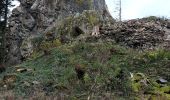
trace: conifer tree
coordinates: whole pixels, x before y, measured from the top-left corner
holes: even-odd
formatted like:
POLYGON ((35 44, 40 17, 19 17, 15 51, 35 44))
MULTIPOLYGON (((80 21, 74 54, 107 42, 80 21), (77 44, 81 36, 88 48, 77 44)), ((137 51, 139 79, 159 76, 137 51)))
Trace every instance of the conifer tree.
POLYGON ((5 48, 5 35, 7 23, 9 9, 8 9, 11 5, 12 7, 11 2, 14 0, 1 0, 0 3, 0 64, 3 64, 4 63, 5 51, 6 51, 5 48))

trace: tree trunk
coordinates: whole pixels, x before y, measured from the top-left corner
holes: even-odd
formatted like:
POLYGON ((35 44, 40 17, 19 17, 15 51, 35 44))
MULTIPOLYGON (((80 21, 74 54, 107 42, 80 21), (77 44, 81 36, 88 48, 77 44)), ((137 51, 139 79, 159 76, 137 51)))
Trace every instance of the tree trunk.
POLYGON ((1 9, 0 19, 1 18, 4 20, 0 20, 0 24, 1 22, 0 27, 0 64, 1 66, 4 62, 5 54, 6 53, 5 50, 6 52, 5 47, 5 34, 6 30, 7 22, 8 9, 9 1, 8 0, 4 0, 4 2, 0 5, 3 6, 1 9))

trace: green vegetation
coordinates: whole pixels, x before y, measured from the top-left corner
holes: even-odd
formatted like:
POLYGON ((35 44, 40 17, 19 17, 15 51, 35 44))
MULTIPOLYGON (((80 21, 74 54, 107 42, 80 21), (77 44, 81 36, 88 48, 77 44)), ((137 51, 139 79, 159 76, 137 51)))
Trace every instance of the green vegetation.
MULTIPOLYGON (((52 0, 48 1, 47 0, 42 3, 42 7, 39 9, 31 10, 30 14, 35 18, 35 22, 33 19, 23 18, 26 14, 20 16, 21 8, 15 11, 14 17, 21 17, 16 23, 20 25, 25 23, 31 25, 34 29, 25 30, 21 30, 16 27, 12 27, 11 31, 14 30, 19 33, 16 36, 12 33, 8 38, 16 40, 12 45, 10 41, 7 46, 9 49, 9 58, 12 54, 11 61, 20 58, 23 62, 15 66, 5 67, 2 62, 5 54, 4 51, 5 44, 0 47, 0 59, 0 100, 43 100, 170 100, 170 51, 160 48, 155 49, 157 45, 157 41, 162 44, 164 30, 159 30, 163 27, 169 27, 166 18, 159 18, 152 16, 143 19, 145 21, 133 20, 126 23, 119 23, 115 22, 112 26, 112 20, 106 10, 99 4, 93 5, 97 1, 87 0, 75 0, 76 5, 71 9, 67 9, 72 7, 73 5, 71 1, 52 0), (34 16, 46 8, 50 8, 42 12, 50 11, 47 15, 35 17, 34 16), (79 9, 75 11, 72 11, 82 5, 80 11, 87 9, 82 12, 78 13, 79 9), (138 47, 142 46, 147 45, 145 49, 140 51, 138 47), (147 46, 152 45, 155 47, 151 51, 147 46), (118 44, 118 42, 126 44, 128 47, 118 44), (40 23, 42 22, 43 27, 40 27, 36 22, 40 23), (43 33, 35 33, 36 29, 43 33), (100 8, 101 12, 97 10, 91 10, 94 9, 100 8), (29 37, 23 33, 30 33, 29 37), (52 11, 57 11, 53 16, 52 11), (25 19, 25 20, 20 23, 20 19, 25 19), (63 19, 59 21, 60 17, 64 17, 63 19), (50 20, 45 21, 48 17, 50 20), (69 7, 65 4, 69 3, 69 7), (88 11, 88 7, 92 9, 88 11), (14 39, 10 37, 14 35, 14 39), (153 37, 161 37, 159 38, 151 38, 153 37), (136 47, 135 49, 129 47, 136 47), (56 19, 49 17, 55 17, 56 19), (20 43, 17 41, 23 41, 20 43)), ((4 30, 0 24, 0 34, 2 34, 0 42, 4 42, 4 30)), ((31 6, 30 0, 26 5, 20 7, 31 6)), ((0 14, 2 12, 0 8, 0 14)), ((13 19, 15 25, 15 19, 13 19)))
POLYGON ((33 99, 40 98, 59 98, 62 94, 65 99, 78 100, 83 100, 89 98, 93 100, 103 99, 107 98, 114 99, 135 99, 139 100, 143 98, 147 100, 157 100, 154 98, 162 98, 159 100, 168 100, 169 96, 170 88, 169 83, 161 84, 156 81, 159 76, 169 80, 169 72, 170 72, 168 67, 170 63, 170 52, 163 50, 159 50, 143 52, 135 50, 128 48, 122 47, 112 42, 103 41, 101 42, 92 43, 80 42, 74 42, 67 44, 47 47, 50 53, 49 55, 44 55, 41 50, 33 53, 29 60, 21 64, 11 68, 7 69, 7 72, 1 74, 1 90, 5 90, 7 91, 11 90, 15 93, 16 97, 29 98, 34 95, 33 99), (76 70, 77 65, 79 69, 85 71, 81 79, 77 78, 80 77, 76 70), (5 81, 4 76, 11 74, 16 77, 8 79, 9 83, 5 81), (22 69, 27 69, 27 71, 19 71, 22 69), (133 77, 129 74, 133 72, 133 77))
POLYGON ((82 0, 75 0, 78 5, 82 6, 82 5, 85 1, 89 2, 87 3, 89 8, 92 9, 92 0, 84 0, 86 1, 82 0))
POLYGON ((79 5, 83 4, 83 1, 85 0, 76 0, 76 3, 80 4, 79 5))

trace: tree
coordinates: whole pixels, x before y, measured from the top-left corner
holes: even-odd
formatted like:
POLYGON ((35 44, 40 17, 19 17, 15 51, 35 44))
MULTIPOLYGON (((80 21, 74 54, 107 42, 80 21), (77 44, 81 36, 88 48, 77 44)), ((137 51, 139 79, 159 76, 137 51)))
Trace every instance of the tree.
POLYGON ((4 58, 6 49, 5 51, 5 35, 7 23, 9 9, 8 9, 11 5, 12 7, 11 2, 14 0, 1 0, 0 3, 0 65, 4 63, 4 58))
POLYGON ((119 0, 119 21, 122 21, 122 4, 121 0, 119 0))
POLYGON ((122 21, 122 0, 115 0, 115 4, 116 6, 115 10, 117 10, 114 12, 119 13, 115 16, 118 17, 117 19, 120 21, 122 21))

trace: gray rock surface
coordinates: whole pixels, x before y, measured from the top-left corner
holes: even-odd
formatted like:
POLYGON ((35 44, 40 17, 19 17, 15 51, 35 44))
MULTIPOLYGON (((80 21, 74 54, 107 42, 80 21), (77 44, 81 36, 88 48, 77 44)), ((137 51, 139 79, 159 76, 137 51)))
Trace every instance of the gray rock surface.
POLYGON ((103 15, 103 20, 108 17, 110 17, 110 15, 107 9, 107 7, 105 3, 105 0, 19 0, 20 2, 20 6, 13 10, 12 14, 9 20, 9 31, 7 34, 7 50, 8 48, 7 62, 11 65, 17 64, 21 62, 23 58, 27 56, 31 53, 33 48, 31 45, 35 43, 31 43, 31 39, 28 38, 32 38, 38 36, 36 35, 41 35, 45 33, 48 30, 53 28, 58 22, 58 21, 63 19, 73 14, 77 14, 77 16, 86 10, 92 10, 96 11, 99 15, 103 15), (24 49, 22 44, 26 44, 28 45, 24 45, 24 49), (28 44, 23 42, 28 41, 28 44))

